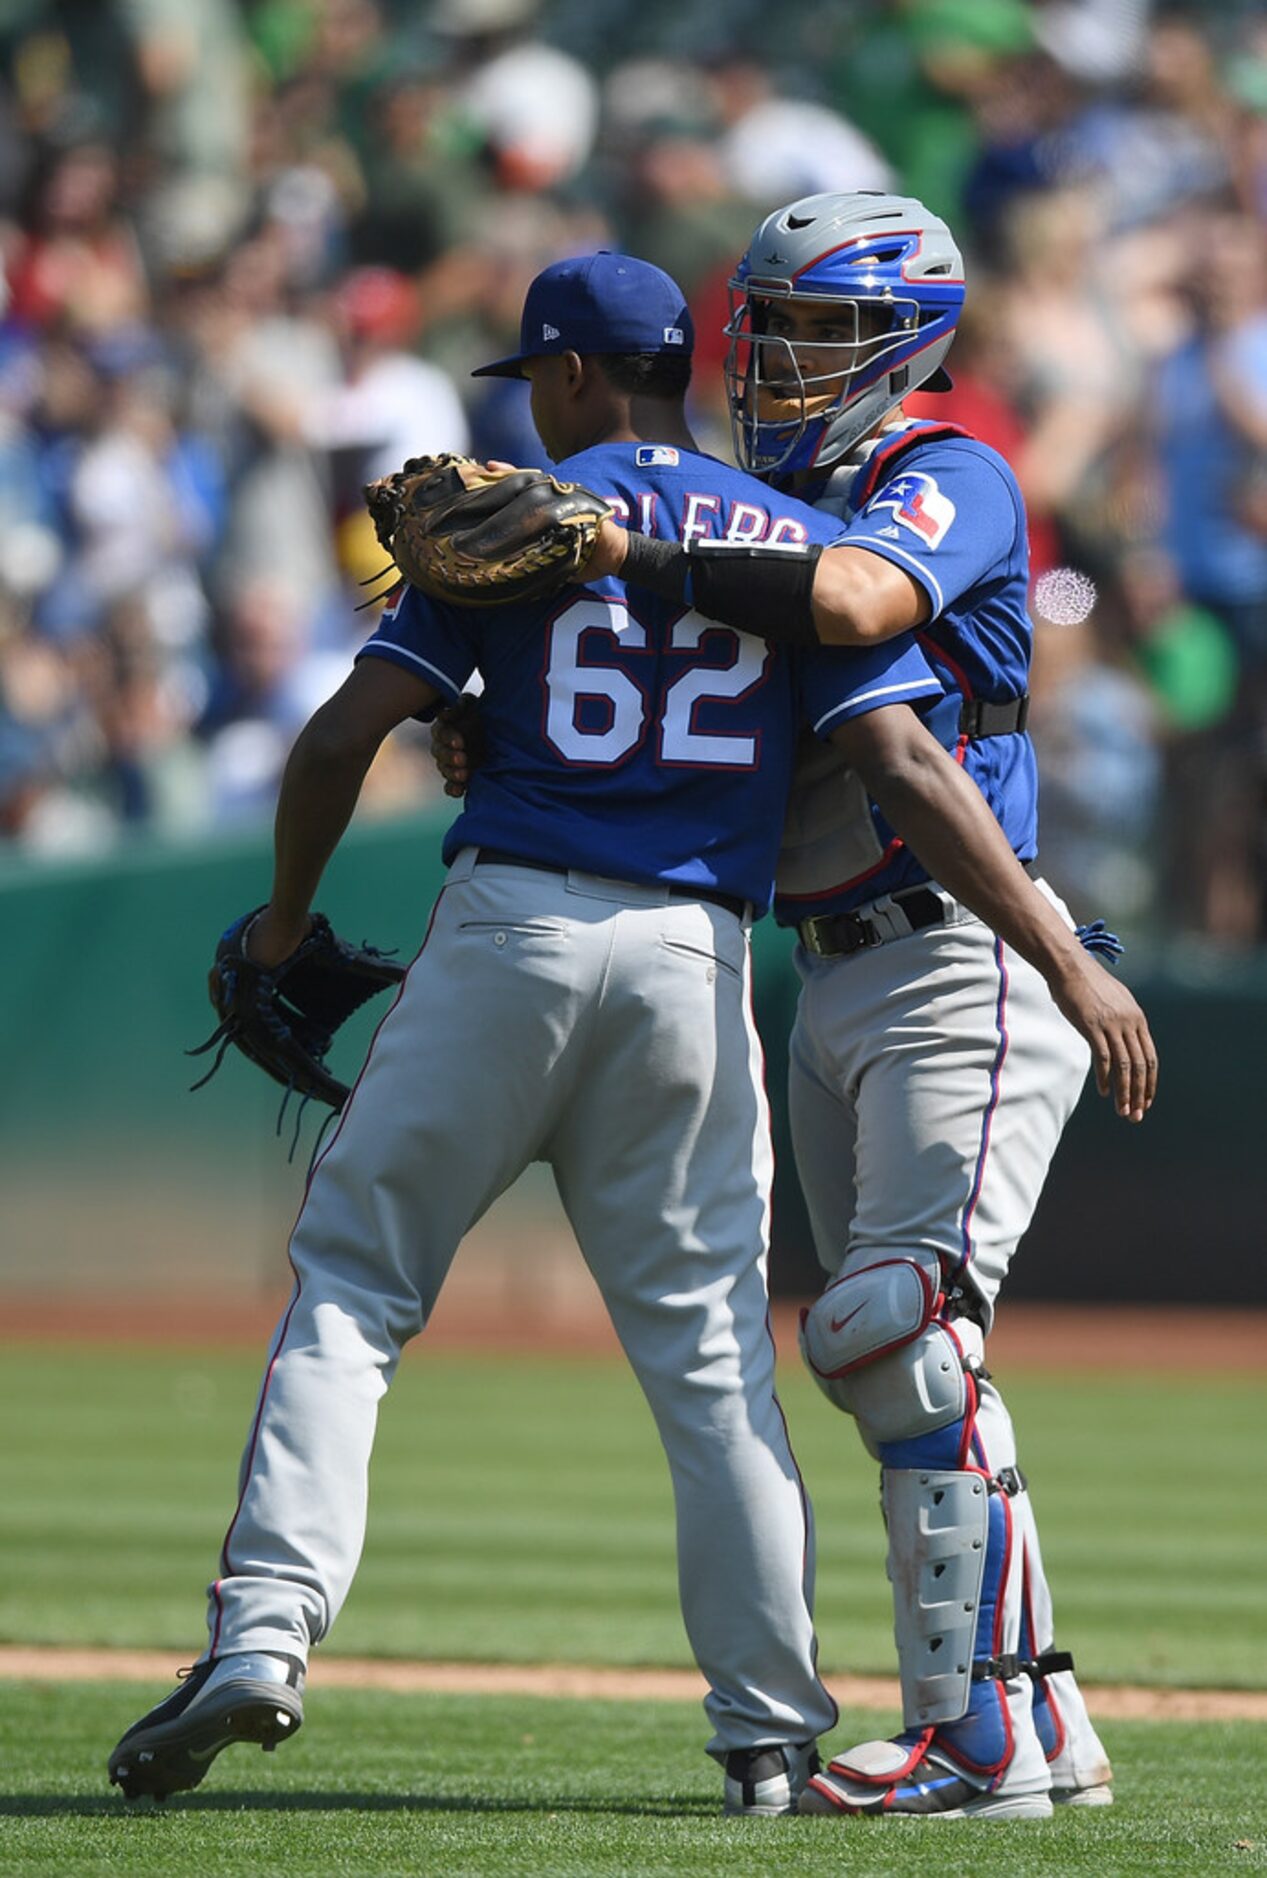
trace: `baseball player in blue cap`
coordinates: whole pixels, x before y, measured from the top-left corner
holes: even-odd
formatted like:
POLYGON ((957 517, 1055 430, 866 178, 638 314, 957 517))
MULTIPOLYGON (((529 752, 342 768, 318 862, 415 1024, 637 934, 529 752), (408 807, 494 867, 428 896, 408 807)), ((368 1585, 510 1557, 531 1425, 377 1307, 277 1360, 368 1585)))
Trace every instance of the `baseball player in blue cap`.
MULTIPOLYGON (((774 1391, 765 1273, 771 1161, 759 1046, 749 1012, 748 923, 768 905, 799 720, 833 740, 894 814, 928 815, 927 849, 948 876, 969 864, 1021 926, 1049 917, 974 788, 907 707, 935 708, 945 688, 909 634, 872 649, 789 654, 608 579, 502 613, 438 604, 407 588, 387 609, 344 686, 301 733, 282 780, 272 898, 250 933, 250 954, 266 967, 287 958, 306 933, 311 901, 381 740, 397 724, 458 696, 477 667, 483 677, 487 759, 443 845, 448 874, 423 943, 311 1180, 289 1247, 296 1288, 274 1336, 209 1607, 209 1645, 185 1683, 125 1733, 110 1758, 110 1775, 129 1798, 195 1786, 219 1750, 239 1740, 274 1747, 299 1727, 307 1656, 335 1622, 362 1550, 375 1416, 405 1342, 425 1326, 461 1237, 531 1160, 548 1161, 583 1252, 651 1406, 674 1479, 683 1619, 702 1672, 728 1812, 788 1812, 816 1766, 814 1741, 836 1718, 817 1673, 811 1614, 812 1522, 774 1391), (925 756, 888 764, 868 756, 866 721, 898 713, 925 756)), ((840 524, 697 452, 682 412, 693 335, 681 293, 666 275, 622 255, 600 254, 550 268, 528 292, 519 353, 492 368, 529 377, 537 427, 554 455, 639 526, 677 543, 717 520, 742 539, 830 542, 840 524)))
MULTIPOLYGON (((1041 888, 1062 926, 1047 955, 1019 955, 982 901, 983 924, 913 828, 899 829, 834 746, 808 742, 796 777, 778 872, 777 917, 796 928, 803 987, 791 1047, 790 1102, 795 1151, 820 1255, 833 1280, 803 1321, 802 1350, 815 1377, 881 1465, 905 1725, 896 1740, 864 1743, 809 1779, 799 1809, 836 1814, 1046 1817, 1054 1804, 1107 1805, 1112 1774, 1064 1651, 1058 1650, 1034 1517, 1008 1411, 983 1362, 997 1295, 1087 1073, 1089 1039, 1099 1085, 1126 1119, 1140 1121, 1154 1098, 1157 1059, 1142 1012, 1084 953, 1063 906, 1041 888)), ((606 524, 590 567, 781 645, 874 647, 913 634, 945 688, 925 722, 977 786, 1006 836, 1017 874, 1037 856, 1035 761, 1026 726, 1030 640, 1026 515, 1013 472, 995 452, 953 425, 907 419, 900 401, 917 387, 938 390, 964 296, 963 260, 947 225, 912 198, 859 192, 805 197, 763 219, 734 275, 727 378, 738 458, 772 489, 793 490, 841 523, 836 544, 714 540, 673 543, 606 524)), ((1078 936, 1110 955, 1116 943, 1097 925, 1078 936)))

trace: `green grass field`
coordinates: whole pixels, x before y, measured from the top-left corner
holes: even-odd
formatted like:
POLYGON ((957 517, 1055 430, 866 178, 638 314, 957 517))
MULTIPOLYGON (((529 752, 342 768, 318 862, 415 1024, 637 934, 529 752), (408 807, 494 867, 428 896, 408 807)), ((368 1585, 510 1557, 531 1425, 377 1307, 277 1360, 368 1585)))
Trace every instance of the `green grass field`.
MULTIPOLYGON (((589 1874, 682 1874, 685 1878, 923 1874, 1016 1878, 1062 1873, 1183 1877, 1267 1870, 1267 1808, 1262 1777, 1264 1729, 1121 1723, 1105 1730, 1122 1789, 1116 1807, 1025 1824, 721 1820, 716 1770, 698 1754, 698 1718, 690 1706, 313 1692, 304 1731, 273 1758, 239 1748, 222 1757, 205 1787, 157 1807, 130 1809, 103 1789, 100 1765, 120 1722, 149 1692, 85 1686, 23 1691, 0 1725, 5 1771, 0 1809, 0 1873, 232 1874, 234 1878, 342 1873, 494 1874, 498 1878, 582 1878, 589 1874)), ((844 1732, 872 1731, 875 1715, 846 1716, 844 1732)))
MULTIPOLYGON (((8 1685, 0 1689, 0 1871, 585 1873, 732 1872, 1214 1873, 1267 1869, 1267 1727, 1257 1724, 1108 1723, 1102 1730, 1118 1767, 1118 1807, 1035 1825, 866 1828, 816 1820, 724 1823, 717 1818, 718 1774, 700 1752, 706 1729, 695 1705, 390 1695, 316 1688, 302 1735, 275 1758, 239 1749, 219 1762, 205 1787, 156 1813, 131 1811, 104 1786, 103 1763, 113 1740, 163 1687, 8 1685)), ((366 1560, 329 1652, 677 1666, 689 1662, 677 1612, 668 1482, 647 1409, 623 1366, 599 1361, 460 1357, 412 1351, 382 1414, 366 1560)), ((0 1459, 0 1641, 170 1647, 173 1665, 192 1660, 202 1640, 202 1595, 234 1497, 237 1453, 252 1409, 258 1361, 237 1355, 12 1346, 0 1366, 0 1411, 10 1435, 0 1459)), ((1253 1378, 1002 1375, 1021 1433, 1022 1461, 1035 1483, 1062 1634, 1087 1681, 1267 1687, 1267 1621, 1249 1485, 1260 1474, 1262 1393, 1253 1378)), ((892 1672, 893 1659, 875 1476, 849 1428, 788 1365, 782 1394, 820 1524, 819 1622, 826 1670, 892 1672)), ((846 1716, 837 1743, 887 1730, 894 1717, 846 1716)))

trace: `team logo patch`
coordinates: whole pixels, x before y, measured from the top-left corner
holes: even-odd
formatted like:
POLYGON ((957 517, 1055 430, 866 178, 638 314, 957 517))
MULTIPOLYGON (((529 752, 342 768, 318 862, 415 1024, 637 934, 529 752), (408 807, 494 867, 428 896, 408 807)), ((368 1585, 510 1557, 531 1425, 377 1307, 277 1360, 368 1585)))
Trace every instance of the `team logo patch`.
POLYGON ((906 471, 885 485, 868 506, 868 510, 887 509, 893 511, 896 522, 916 534, 928 548, 936 548, 944 538, 956 517, 956 505, 941 491, 933 476, 914 471, 906 471))
POLYGON ((679 464, 680 459, 678 450, 669 446, 655 445, 638 447, 635 454, 635 466, 640 467, 675 466, 679 464))

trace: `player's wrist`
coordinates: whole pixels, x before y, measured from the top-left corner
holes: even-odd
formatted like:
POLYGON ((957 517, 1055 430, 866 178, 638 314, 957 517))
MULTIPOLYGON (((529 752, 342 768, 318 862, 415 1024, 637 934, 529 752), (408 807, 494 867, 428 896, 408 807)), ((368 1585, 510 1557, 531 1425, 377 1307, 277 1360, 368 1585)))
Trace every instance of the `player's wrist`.
POLYGON ((618 576, 626 561, 630 536, 623 527, 608 517, 600 525, 594 548, 583 570, 583 579, 590 580, 618 576))
POLYGON ((1044 935, 1042 951, 1045 956, 1039 959, 1039 965, 1054 995, 1074 999, 1084 992, 1089 980, 1094 979, 1095 962, 1070 933, 1066 942, 1062 928, 1061 936, 1044 935))
POLYGON ((300 914, 277 907, 270 902, 252 920, 243 935, 242 948, 244 955, 254 963, 269 969, 289 957, 308 935, 312 924, 311 916, 306 910, 300 914))

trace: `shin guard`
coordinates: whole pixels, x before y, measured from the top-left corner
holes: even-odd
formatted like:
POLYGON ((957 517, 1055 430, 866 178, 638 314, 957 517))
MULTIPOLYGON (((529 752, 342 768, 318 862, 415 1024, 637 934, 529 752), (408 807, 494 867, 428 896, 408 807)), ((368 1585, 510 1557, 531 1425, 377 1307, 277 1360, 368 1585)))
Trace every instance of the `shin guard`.
POLYGON ((984 1477, 964 1472, 884 1468, 881 1498, 889 1537, 888 1572, 892 1585, 905 1726, 919 1729, 964 1716, 968 1707, 979 1613, 988 1557, 989 1511, 984 1477))

